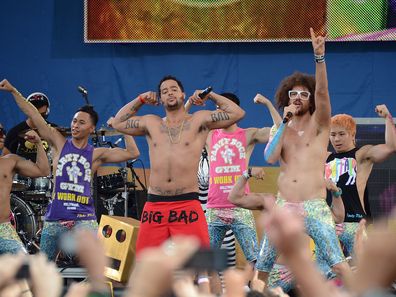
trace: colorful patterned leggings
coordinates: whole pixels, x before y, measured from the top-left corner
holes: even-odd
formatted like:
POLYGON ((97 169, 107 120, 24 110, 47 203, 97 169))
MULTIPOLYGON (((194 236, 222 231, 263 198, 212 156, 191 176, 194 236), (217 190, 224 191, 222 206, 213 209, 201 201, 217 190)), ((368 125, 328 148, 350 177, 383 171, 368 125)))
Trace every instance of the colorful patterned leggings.
POLYGON ((211 248, 220 248, 226 233, 228 230, 232 230, 242 249, 247 260, 247 261, 252 262, 257 259, 258 247, 257 237, 254 218, 252 213, 250 210, 239 208, 208 208, 206 212, 206 218, 208 225, 211 248))
POLYGON ((0 223, 0 255, 2 254, 9 253, 16 254, 22 251, 26 253, 24 246, 15 229, 10 222, 0 223))
POLYGON ((76 228, 82 228, 89 229, 97 233, 98 228, 98 224, 96 220, 81 220, 79 221, 48 221, 44 222, 40 243, 41 252, 45 253, 50 261, 55 261, 57 255, 59 251, 59 245, 58 247, 59 240, 63 234, 76 228))

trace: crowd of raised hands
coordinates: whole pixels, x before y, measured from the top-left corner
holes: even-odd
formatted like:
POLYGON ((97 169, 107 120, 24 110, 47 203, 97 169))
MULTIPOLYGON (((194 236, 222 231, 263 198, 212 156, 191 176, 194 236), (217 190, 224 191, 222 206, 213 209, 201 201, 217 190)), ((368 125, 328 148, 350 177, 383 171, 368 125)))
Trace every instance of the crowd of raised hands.
MULTIPOLYGON (((305 244, 304 225, 301 218, 283 209, 272 207, 270 211, 264 212, 260 221, 272 242, 284 256, 290 269, 294 273, 299 295, 304 297, 371 296, 394 296, 389 290, 396 279, 396 226, 386 222, 378 223, 367 232, 363 220, 357 233, 355 251, 355 259, 356 271, 344 283, 344 287, 338 287, 332 282, 326 281, 317 269, 305 244)), ((51 297, 65 296, 70 297, 101 296, 109 296, 103 270, 107 262, 101 243, 97 236, 89 231, 79 230, 77 234, 77 255, 80 260, 80 264, 86 268, 88 276, 86 281, 73 284, 64 291, 62 279, 54 263, 48 261, 44 255, 5 255, 0 257, 0 297, 28 296, 51 297), (29 277, 25 279, 20 278, 20 267, 27 263, 29 264, 29 277)), ((198 242, 190 237, 172 238, 172 245, 168 241, 159 247, 147 249, 141 253, 123 295, 127 297, 161 297, 166 296, 189 297, 202 297, 217 296, 210 291, 210 277, 205 277, 203 282, 196 281, 196 272, 183 269, 185 263, 199 248, 198 242)), ((278 289, 267 290, 264 283, 257 279, 250 283, 251 291, 247 290, 247 281, 252 270, 248 268, 244 270, 230 269, 224 272, 224 292, 220 295, 225 297, 264 296, 289 296, 278 289)), ((396 211, 388 221, 394 223, 396 219, 396 211)))

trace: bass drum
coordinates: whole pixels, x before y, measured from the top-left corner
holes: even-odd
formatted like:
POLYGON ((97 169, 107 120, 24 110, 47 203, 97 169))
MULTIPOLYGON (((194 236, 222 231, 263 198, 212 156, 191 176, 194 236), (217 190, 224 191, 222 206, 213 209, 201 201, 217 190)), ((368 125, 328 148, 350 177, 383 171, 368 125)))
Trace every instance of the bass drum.
POLYGON ((11 215, 10 220, 12 224, 15 228, 19 236, 24 244, 26 245, 34 239, 36 235, 37 229, 37 224, 36 220, 35 215, 31 207, 22 199, 16 195, 17 194, 12 193, 10 199, 11 211, 11 215))

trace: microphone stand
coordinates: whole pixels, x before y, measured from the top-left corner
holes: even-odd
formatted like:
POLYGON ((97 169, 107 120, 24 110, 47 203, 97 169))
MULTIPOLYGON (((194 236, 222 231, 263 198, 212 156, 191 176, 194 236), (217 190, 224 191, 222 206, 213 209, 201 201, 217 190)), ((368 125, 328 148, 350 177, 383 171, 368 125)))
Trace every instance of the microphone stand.
POLYGON ((124 201, 124 217, 128 217, 128 203, 129 195, 127 177, 127 170, 125 166, 124 168, 120 168, 119 171, 121 174, 123 178, 124 184, 124 193, 123 197, 124 201))
POLYGON ((144 192, 145 191, 147 190, 144 184, 140 181, 139 176, 138 176, 133 168, 133 166, 134 160, 132 161, 127 161, 126 163, 127 169, 128 167, 131 171, 132 179, 132 183, 134 188, 134 192, 136 207, 136 215, 138 220, 140 220, 139 205, 137 197, 136 185, 136 181, 138 182, 144 192))

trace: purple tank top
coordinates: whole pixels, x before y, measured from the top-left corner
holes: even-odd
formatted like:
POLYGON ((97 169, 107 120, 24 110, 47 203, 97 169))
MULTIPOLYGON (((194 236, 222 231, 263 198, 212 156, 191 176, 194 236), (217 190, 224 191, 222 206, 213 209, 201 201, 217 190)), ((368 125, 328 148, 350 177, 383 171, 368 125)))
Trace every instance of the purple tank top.
POLYGON ((46 221, 71 220, 96 220, 93 198, 91 194, 92 164, 92 157, 94 149, 92 145, 87 145, 84 149, 80 149, 74 146, 70 138, 65 144, 60 155, 55 174, 55 186, 51 202, 48 206, 46 216, 46 221))

